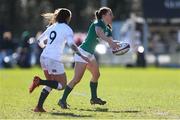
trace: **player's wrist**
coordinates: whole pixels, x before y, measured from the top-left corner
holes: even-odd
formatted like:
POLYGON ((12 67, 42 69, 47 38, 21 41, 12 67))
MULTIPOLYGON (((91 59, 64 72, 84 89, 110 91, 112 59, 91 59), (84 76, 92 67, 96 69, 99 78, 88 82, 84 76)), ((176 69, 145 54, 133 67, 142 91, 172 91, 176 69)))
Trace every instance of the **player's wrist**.
POLYGON ((113 40, 109 39, 107 40, 109 41, 107 41, 110 47, 113 46, 113 40))
POLYGON ((75 52, 75 53, 80 56, 82 56, 82 54, 78 51, 75 52))

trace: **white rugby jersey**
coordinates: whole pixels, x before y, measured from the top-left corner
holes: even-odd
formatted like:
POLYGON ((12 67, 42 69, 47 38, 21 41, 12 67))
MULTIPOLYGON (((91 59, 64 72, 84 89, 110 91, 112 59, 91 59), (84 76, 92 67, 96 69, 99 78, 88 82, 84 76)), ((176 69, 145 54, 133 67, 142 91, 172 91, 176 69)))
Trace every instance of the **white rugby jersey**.
POLYGON ((73 43, 74 45, 73 36, 73 32, 72 30, 67 24, 63 23, 54 23, 54 24, 48 27, 46 31, 44 31, 38 40, 39 41, 44 41, 42 40, 47 39, 47 43, 46 46, 43 51, 41 55, 41 56, 49 58, 56 60, 61 61, 62 58, 60 57, 62 56, 65 44, 67 41, 67 43, 70 47, 73 43))

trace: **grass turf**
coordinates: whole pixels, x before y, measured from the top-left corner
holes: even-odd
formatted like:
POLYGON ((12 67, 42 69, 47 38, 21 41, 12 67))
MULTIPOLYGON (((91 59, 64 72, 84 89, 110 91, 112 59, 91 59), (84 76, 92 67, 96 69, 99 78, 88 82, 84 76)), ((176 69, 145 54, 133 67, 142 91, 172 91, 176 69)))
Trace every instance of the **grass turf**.
MULTIPOLYGON (((106 106, 91 106, 89 103, 90 96, 90 92, 89 83, 90 75, 87 71, 85 75, 80 83, 72 92, 69 97, 68 102, 71 105, 70 110, 62 110, 57 104, 58 100, 62 95, 63 91, 59 91, 53 90, 46 101, 44 107, 48 112, 46 113, 35 113, 31 111, 37 103, 38 98, 42 87, 37 88, 31 95, 28 92, 28 87, 32 80, 31 80, 34 75, 38 75, 44 78, 43 74, 40 68, 24 69, 12 69, 0 70, 0 118, 21 119, 25 118, 36 119, 44 118, 49 119, 49 118, 54 119, 58 118, 61 119, 78 118, 82 119, 87 118, 96 118, 101 119, 105 118, 109 119, 112 118, 116 119, 121 118, 153 118, 151 119, 160 118, 180 118, 180 70, 176 69, 158 69, 154 68, 140 69, 135 68, 131 69, 123 68, 106 68, 102 67, 100 71, 101 71, 101 76, 99 81, 99 85, 98 92, 99 96, 104 99, 108 102, 106 106)), ((69 80, 73 75, 73 70, 67 68, 66 72, 69 80)))

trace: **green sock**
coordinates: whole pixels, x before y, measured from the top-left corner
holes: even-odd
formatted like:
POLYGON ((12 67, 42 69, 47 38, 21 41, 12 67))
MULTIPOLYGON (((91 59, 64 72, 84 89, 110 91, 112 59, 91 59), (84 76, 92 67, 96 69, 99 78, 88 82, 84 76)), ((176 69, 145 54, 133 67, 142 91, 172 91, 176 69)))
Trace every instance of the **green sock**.
POLYGON ((63 95, 61 99, 62 101, 66 101, 66 100, 68 96, 72 90, 72 88, 71 88, 67 85, 64 91, 63 95))
POLYGON ((90 82, 91 94, 91 99, 97 98, 97 89, 98 83, 96 82, 90 82))

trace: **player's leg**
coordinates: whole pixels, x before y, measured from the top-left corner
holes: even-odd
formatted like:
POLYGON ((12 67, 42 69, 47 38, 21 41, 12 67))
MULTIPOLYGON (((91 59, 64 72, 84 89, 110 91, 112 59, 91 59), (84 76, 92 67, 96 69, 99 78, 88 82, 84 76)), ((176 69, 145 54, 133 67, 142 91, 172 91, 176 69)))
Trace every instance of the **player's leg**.
POLYGON ((100 76, 99 67, 98 63, 97 63, 96 59, 93 59, 90 64, 87 65, 87 69, 91 72, 92 76, 90 83, 91 97, 90 103, 93 104, 97 104, 102 105, 106 104, 106 101, 104 101, 99 98, 98 99, 97 93, 98 81, 100 76))
POLYGON ((86 69, 87 64, 86 63, 76 62, 75 64, 74 73, 74 77, 73 78, 68 84, 69 87, 72 88, 77 84, 79 83, 83 76, 86 69))
POLYGON ((82 77, 83 76, 86 69, 86 63, 78 62, 76 62, 75 65, 74 71, 74 75, 73 79, 69 82, 64 91, 62 98, 60 99, 58 104, 62 107, 60 108, 67 109, 67 105, 66 101, 68 96, 72 90, 75 86, 75 85, 79 83, 82 77))
MULTIPOLYGON (((58 90, 63 90, 65 87, 67 82, 66 78, 66 74, 64 73, 65 74, 57 75, 51 75, 52 80, 51 81, 56 83, 56 87, 54 87, 58 90)), ((47 86, 44 87, 41 93, 38 104, 36 108, 39 110, 41 110, 43 108, 43 104, 45 100, 49 94, 52 89, 53 88, 49 87, 48 83, 47 86)))
POLYGON ((91 80, 90 81, 91 94, 91 98, 97 98, 97 92, 98 80, 100 76, 99 67, 95 59, 93 60, 92 60, 90 64, 87 65, 87 68, 90 72, 92 76, 91 80))
MULTIPOLYGON (((44 86, 42 90, 39 98, 38 103, 35 109, 33 110, 36 112, 45 112, 44 108, 43 110, 43 105, 47 97, 52 90, 53 89, 47 86, 44 86)), ((44 70, 44 74, 46 78, 47 79, 52 80, 52 78, 50 74, 49 74, 47 70, 44 70)))
MULTIPOLYGON (((50 92, 51 92, 52 88, 48 87, 49 86, 44 86, 40 94, 40 95, 37 106, 35 107, 34 111, 37 112, 45 112, 44 108, 43 110, 43 105, 46 99, 50 92)), ((41 66, 43 70, 45 76, 47 80, 52 80, 52 78, 48 71, 48 60, 44 57, 41 56, 40 59, 41 66)))
POLYGON ((64 69, 63 65, 58 63, 57 65, 56 63, 57 69, 55 66, 52 68, 57 70, 51 70, 53 69, 49 68, 49 73, 48 71, 44 71, 45 75, 48 80, 42 80, 39 78, 40 79, 38 84, 41 85, 46 85, 43 89, 40 96, 38 104, 34 111, 37 112, 45 112, 45 110, 43 108, 43 104, 49 93, 52 89, 51 87, 53 87, 55 89, 60 90, 64 89, 64 86, 65 88, 67 82, 66 78, 66 74, 64 73, 64 69), (52 81, 51 83, 53 83, 53 86, 51 86, 49 81, 51 80, 52 81), (50 71, 54 71, 54 73, 52 72, 50 71), (41 83, 42 82, 44 83, 41 83))
POLYGON ((63 90, 65 87, 67 83, 67 79, 66 74, 65 72, 61 74, 57 74, 53 75, 55 74, 51 75, 52 79, 52 81, 54 81, 58 83, 58 85, 57 83, 55 89, 59 90, 63 90))
POLYGON ((61 81, 65 81, 66 79, 65 80, 66 77, 64 72, 64 74, 54 75, 52 76, 56 76, 56 79, 52 80, 44 80, 37 76, 35 76, 33 81, 29 89, 29 92, 32 93, 36 87, 40 86, 41 85, 47 86, 53 89, 62 90, 64 88, 65 84, 65 82, 60 82, 59 83, 60 79, 65 79, 61 81))
POLYGON ((38 85, 45 85, 51 88, 58 90, 63 90, 65 87, 67 82, 66 78, 66 74, 64 73, 60 74, 55 74, 57 75, 51 74, 51 76, 52 80, 43 80, 38 77, 38 85))
POLYGON ((66 75, 64 71, 64 65, 61 63, 57 61, 51 60, 50 61, 48 67, 48 71, 51 76, 53 80, 42 80, 40 77, 36 76, 35 76, 33 81, 29 89, 29 92, 32 93, 34 89, 40 85, 45 85, 51 88, 59 90, 62 90, 66 84, 66 75))

